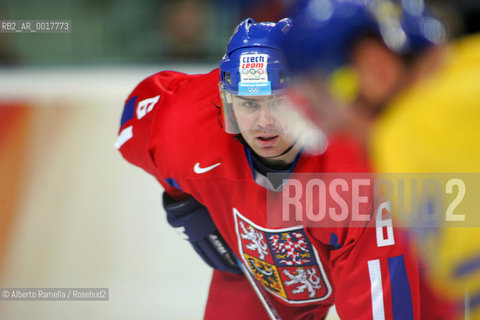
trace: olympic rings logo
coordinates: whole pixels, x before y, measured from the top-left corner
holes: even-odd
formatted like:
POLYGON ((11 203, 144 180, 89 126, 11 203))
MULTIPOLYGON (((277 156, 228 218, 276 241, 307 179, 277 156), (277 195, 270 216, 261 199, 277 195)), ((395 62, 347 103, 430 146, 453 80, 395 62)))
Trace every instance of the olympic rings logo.
POLYGON ((252 94, 258 94, 260 91, 261 90, 257 87, 249 87, 248 90, 249 93, 252 94))
POLYGON ((252 69, 245 69, 247 68, 241 70, 242 74, 246 75, 250 73, 252 75, 258 78, 259 77, 261 77, 265 72, 265 70, 263 69, 256 69, 250 68, 252 69))

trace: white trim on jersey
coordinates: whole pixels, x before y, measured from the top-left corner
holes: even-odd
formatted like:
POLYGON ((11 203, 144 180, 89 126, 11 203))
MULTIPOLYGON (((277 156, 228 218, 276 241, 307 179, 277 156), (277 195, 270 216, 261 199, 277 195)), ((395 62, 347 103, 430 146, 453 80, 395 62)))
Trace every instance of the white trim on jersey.
POLYGON ((382 279, 380 266, 380 262, 377 258, 376 260, 369 260, 368 265, 371 287, 372 311, 373 316, 373 320, 385 320, 384 304, 383 299, 383 294, 382 279))
POLYGON ((129 126, 121 131, 114 145, 116 147, 114 148, 120 149, 125 142, 126 142, 133 137, 133 126, 129 126))

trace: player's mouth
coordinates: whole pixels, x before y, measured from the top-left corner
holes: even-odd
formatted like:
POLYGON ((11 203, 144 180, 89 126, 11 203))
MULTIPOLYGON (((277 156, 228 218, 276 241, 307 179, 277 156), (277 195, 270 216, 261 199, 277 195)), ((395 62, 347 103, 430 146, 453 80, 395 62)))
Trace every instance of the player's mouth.
POLYGON ((260 136, 256 136, 255 138, 256 140, 261 146, 266 147, 270 147, 274 145, 278 140, 279 139, 279 135, 262 135, 260 136))

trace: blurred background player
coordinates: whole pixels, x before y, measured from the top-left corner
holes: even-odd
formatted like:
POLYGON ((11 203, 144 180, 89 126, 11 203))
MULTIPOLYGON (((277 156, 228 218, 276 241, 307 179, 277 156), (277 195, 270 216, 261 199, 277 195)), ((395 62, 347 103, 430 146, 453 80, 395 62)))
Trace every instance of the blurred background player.
MULTIPOLYGON (((237 255, 263 287, 263 291, 282 319, 324 319, 330 307, 335 303, 339 315, 345 319, 419 319, 418 274, 417 263, 407 250, 404 240, 396 230, 389 230, 389 243, 383 243, 383 234, 372 228, 312 227, 295 226, 273 228, 268 223, 267 198, 281 190, 284 181, 269 178, 268 173, 277 173, 286 178, 292 173, 329 172, 367 172, 368 166, 361 147, 345 136, 330 136, 327 149, 316 155, 303 152, 300 137, 294 134, 284 114, 288 105, 284 92, 290 79, 279 47, 292 25, 288 18, 275 23, 257 23, 247 18, 235 29, 219 68, 207 74, 188 75, 170 71, 158 73, 142 81, 127 99, 116 146, 127 160, 155 176, 165 189, 163 201, 169 223, 191 242, 198 254, 211 266, 215 268, 205 313, 205 319, 227 318, 232 319, 264 319, 268 317, 254 292, 234 262, 237 255)), ((316 146, 325 149, 324 139, 319 139, 316 146)))
MULTIPOLYGON (((390 1, 338 1, 334 0, 316 1, 304 1, 294 18, 296 22, 285 47, 291 67, 298 76, 296 89, 293 95, 297 107, 312 118, 320 128, 330 133, 339 130, 352 130, 370 150, 376 171, 389 172, 476 173, 470 192, 476 189, 480 167, 480 145, 478 131, 478 121, 480 114, 480 39, 478 34, 470 35, 444 46, 445 29, 442 23, 432 16, 423 1, 403 1, 397 3, 390 1)), ((465 302, 465 318, 480 319, 480 230, 471 215, 469 228, 453 228, 446 226, 436 230, 434 247, 426 247, 424 243, 419 243, 429 271, 429 277, 440 295, 449 299, 453 297, 459 301, 458 308, 462 309, 465 302)), ((478 202, 472 206, 467 214, 474 215, 478 212, 478 202)), ((435 315, 422 313, 422 320, 435 315)), ((417 237, 423 242, 426 237, 417 237)), ((446 318, 445 314, 436 316, 446 318)))

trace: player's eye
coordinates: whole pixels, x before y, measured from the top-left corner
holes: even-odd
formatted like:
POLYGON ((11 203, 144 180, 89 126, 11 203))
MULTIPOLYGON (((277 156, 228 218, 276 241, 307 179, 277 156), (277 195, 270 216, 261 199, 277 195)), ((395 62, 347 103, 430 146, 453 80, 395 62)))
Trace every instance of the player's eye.
POLYGON ((256 109, 260 106, 259 105, 257 102, 253 101, 244 101, 242 105, 247 109, 256 109))

